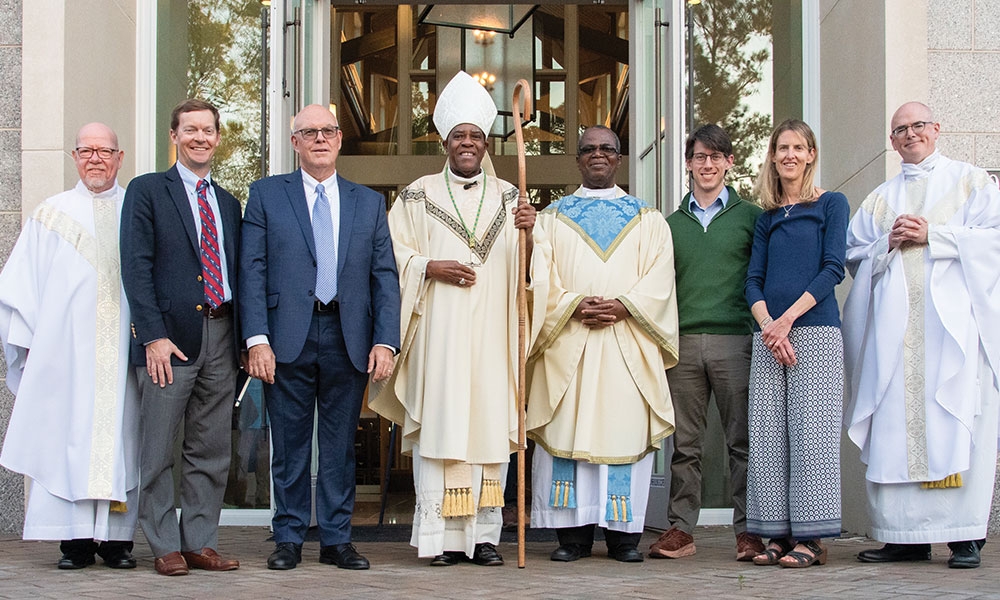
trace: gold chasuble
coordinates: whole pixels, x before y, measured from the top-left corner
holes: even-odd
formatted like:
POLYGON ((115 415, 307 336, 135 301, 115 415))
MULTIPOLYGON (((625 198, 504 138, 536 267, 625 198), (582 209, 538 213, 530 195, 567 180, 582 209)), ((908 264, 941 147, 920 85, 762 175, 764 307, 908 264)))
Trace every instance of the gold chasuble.
POLYGON ((373 392, 372 410, 403 426, 403 452, 410 455, 418 444, 420 457, 478 464, 506 464, 516 447, 517 416, 515 411, 517 330, 516 297, 517 236, 511 213, 518 191, 508 183, 482 173, 469 180, 447 171, 425 176, 402 191, 388 217, 401 282, 403 342, 395 373, 384 387, 373 392), (430 260, 450 260, 473 265, 477 277, 474 285, 459 287, 425 279, 425 267, 430 260), (475 230, 471 246, 464 223, 475 230))
POLYGON ((544 320, 536 319, 532 325, 532 347, 529 355, 527 434, 554 457, 611 465, 633 463, 655 449, 658 442, 674 431, 674 414, 664 369, 677 364, 678 329, 671 234, 663 215, 617 188, 613 198, 564 197, 540 213, 535 224, 531 292, 535 307, 545 306, 544 320), (586 295, 620 300, 632 316, 607 327, 591 329, 570 317, 586 295))

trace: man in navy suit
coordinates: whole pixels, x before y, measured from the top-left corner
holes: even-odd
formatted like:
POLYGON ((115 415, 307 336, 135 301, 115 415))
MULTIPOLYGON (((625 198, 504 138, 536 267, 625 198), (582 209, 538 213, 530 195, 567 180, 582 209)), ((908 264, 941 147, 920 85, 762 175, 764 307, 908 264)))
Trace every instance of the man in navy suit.
POLYGON ((238 569, 239 561, 223 559, 216 552, 219 519, 230 460, 230 431, 240 343, 235 308, 240 231, 240 203, 210 178, 211 161, 220 139, 218 109, 205 101, 188 99, 172 111, 170 136, 177 149, 177 162, 169 171, 138 176, 129 185, 125 196, 121 229, 122 277, 131 312, 131 361, 136 367, 141 396, 139 521, 154 554, 156 572, 165 575, 186 575, 189 567, 217 571, 238 569), (176 516, 172 469, 175 441, 182 421, 184 425, 180 523, 176 516))
POLYGON ((390 377, 400 342, 400 289, 382 195, 337 176, 336 161, 343 139, 335 117, 326 107, 311 104, 294 117, 291 141, 302 168, 291 173, 265 178, 252 184, 243 222, 239 298, 242 326, 249 350, 248 373, 264 381, 273 447, 272 470, 275 511, 272 521, 276 548, 267 561, 268 569, 291 570, 301 561, 302 544, 311 519, 311 443, 315 411, 319 414, 318 437, 319 462, 316 512, 321 538, 320 562, 348 569, 369 569, 369 563, 350 542, 355 489, 354 440, 368 374, 377 382, 390 377))

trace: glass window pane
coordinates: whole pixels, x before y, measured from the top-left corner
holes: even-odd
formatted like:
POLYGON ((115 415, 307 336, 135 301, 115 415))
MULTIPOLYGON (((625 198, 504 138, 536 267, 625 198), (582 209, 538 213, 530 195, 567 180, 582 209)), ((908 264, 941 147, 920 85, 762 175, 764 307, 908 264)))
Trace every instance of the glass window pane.
POLYGON ((412 55, 411 70, 435 71, 437 62, 437 42, 436 27, 431 25, 415 25, 415 35, 412 46, 412 55))
POLYGON ((343 144, 341 152, 346 155, 384 155, 397 153, 398 97, 398 78, 396 36, 396 10, 392 8, 337 10, 337 19, 340 23, 340 90, 332 90, 333 97, 340 99, 337 103, 338 119, 343 131, 343 144))
POLYGON ((773 110, 772 87, 773 44, 771 3, 758 0, 736 0, 724 3, 714 2, 686 7, 693 24, 693 37, 686 40, 695 63, 694 87, 688 91, 688 101, 693 103, 695 129, 702 123, 717 123, 728 131, 733 141, 735 162, 726 179, 744 197, 752 197, 753 182, 766 154, 766 145, 771 131, 773 110))
POLYGON ((594 125, 604 125, 614 130, 621 138, 623 154, 629 149, 628 130, 628 55, 628 15, 626 6, 580 6, 579 11, 580 32, 579 67, 580 77, 578 107, 579 122, 581 129, 594 125))
POLYGON ((412 83, 411 105, 412 109, 412 147, 411 151, 413 155, 441 155, 445 153, 439 136, 434 127, 432 118, 433 110, 436 100, 436 82, 432 79, 412 83))
MULTIPOLYGON (((263 76, 261 56, 262 7, 259 3, 240 0, 189 0, 157 4, 157 106, 157 168, 163 171, 175 162, 176 152, 167 135, 172 108, 186 98, 199 98, 212 103, 220 111, 221 141, 215 152, 212 167, 212 178, 245 203, 251 181, 261 178, 261 83, 263 76)), ((224 501, 226 508, 270 508, 269 431, 263 408, 260 382, 256 381, 233 416, 230 430, 232 457, 224 501)), ((175 441, 173 478, 178 491, 183 465, 181 435, 175 441)))
MULTIPOLYGON (((264 395, 262 383, 259 379, 251 379, 240 405, 234 409, 231 446, 232 454, 228 482, 224 497, 225 507, 270 509, 270 470, 269 427, 264 408, 264 395)), ((174 464, 183 464, 178 459, 174 464)))
POLYGON ((560 6, 546 6, 540 8, 533 17, 535 51, 534 64, 536 69, 564 70, 565 59, 564 28, 564 8, 560 6))
MULTIPOLYGON (((536 81, 534 93, 535 120, 523 128, 526 156, 565 155, 566 151, 564 139, 565 133, 565 81, 536 81)), ((512 134, 504 142, 497 145, 497 155, 516 155, 517 151, 513 120, 511 116, 501 116, 505 132, 512 134)))
MULTIPOLYGON (((261 6, 255 3, 238 0, 188 0, 187 29, 189 55, 187 74, 187 97, 205 99, 220 110, 222 139, 214 155, 212 177, 244 203, 247 197, 249 185, 261 176, 260 162, 261 150, 260 140, 261 126, 260 90, 262 74, 261 57, 261 6)), ((168 122, 170 107, 163 119, 168 122)), ((176 98, 174 104, 184 98, 176 98)))

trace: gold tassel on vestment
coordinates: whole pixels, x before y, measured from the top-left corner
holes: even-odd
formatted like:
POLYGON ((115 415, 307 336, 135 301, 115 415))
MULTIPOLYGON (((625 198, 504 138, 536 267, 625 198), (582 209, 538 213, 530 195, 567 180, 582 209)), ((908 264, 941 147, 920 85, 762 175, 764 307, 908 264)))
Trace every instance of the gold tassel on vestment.
POLYGON ((613 495, 611 501, 612 499, 613 516, 612 521, 620 521, 619 516, 618 497, 613 495))
POLYGON ((483 480, 480 495, 480 500, 479 504, 480 508, 499 507, 504 507, 503 491, 499 480, 483 480))
POLYGON ((453 513, 453 491, 449 490, 445 490, 442 505, 442 517, 453 513))
POLYGON ((626 498, 624 497, 620 497, 621 511, 621 522, 628 522, 628 514, 626 498))
POLYGON ((472 492, 471 488, 454 488, 445 490, 445 498, 442 507, 442 517, 464 517, 471 516, 475 514, 472 492))
POLYGON ((963 486, 961 473, 956 473, 950 475, 943 479, 938 481, 922 482, 921 487, 925 489, 939 489, 958 488, 963 486))
POLYGON ((125 502, 111 500, 110 503, 109 512, 116 513, 127 513, 127 506, 125 502))
POLYGON ((501 464, 484 464, 483 470, 479 501, 479 508, 504 507, 503 490, 500 480, 501 468, 501 464))
POLYGON ((464 462, 447 460, 445 464, 445 492, 442 507, 442 517, 466 517, 475 515, 475 510, 472 493, 472 466, 464 462))

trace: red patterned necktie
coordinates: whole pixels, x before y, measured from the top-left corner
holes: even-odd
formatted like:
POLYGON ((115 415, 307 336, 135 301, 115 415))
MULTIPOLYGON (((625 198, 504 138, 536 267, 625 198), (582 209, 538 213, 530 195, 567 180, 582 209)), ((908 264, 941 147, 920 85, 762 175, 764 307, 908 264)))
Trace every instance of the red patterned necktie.
POLYGON ((202 271, 205 294, 208 302, 212 308, 217 308, 224 302, 224 290, 217 228, 214 214, 207 198, 208 182, 203 179, 198 181, 197 186, 198 205, 201 222, 201 253, 202 271))

